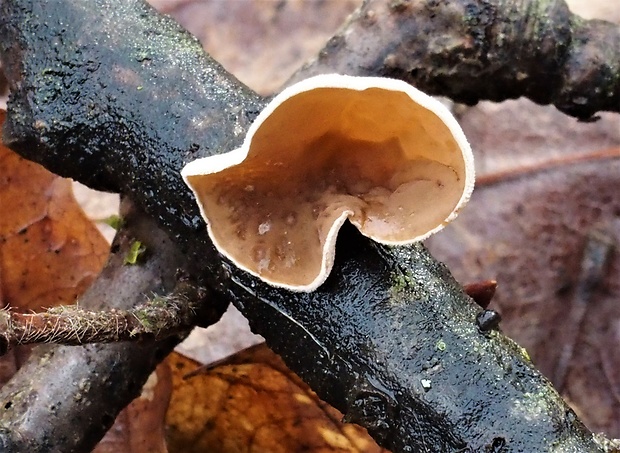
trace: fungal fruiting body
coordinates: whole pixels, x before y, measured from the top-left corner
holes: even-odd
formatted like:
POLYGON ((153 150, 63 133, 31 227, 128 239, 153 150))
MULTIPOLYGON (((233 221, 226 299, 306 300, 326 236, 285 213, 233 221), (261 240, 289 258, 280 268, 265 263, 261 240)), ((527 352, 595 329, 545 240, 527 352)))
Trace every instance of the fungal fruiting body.
POLYGON ((241 148, 228 153, 196 160, 183 167, 182 176, 196 196, 210 236, 217 249, 239 267, 273 285, 297 291, 312 291, 325 281, 333 265, 337 232, 347 218, 365 235, 380 243, 395 245, 408 244, 422 240, 441 229, 454 218, 470 196, 474 185, 473 157, 469 144, 454 117, 441 103, 402 81, 384 78, 320 75, 300 82, 284 90, 269 103, 251 126, 241 148))

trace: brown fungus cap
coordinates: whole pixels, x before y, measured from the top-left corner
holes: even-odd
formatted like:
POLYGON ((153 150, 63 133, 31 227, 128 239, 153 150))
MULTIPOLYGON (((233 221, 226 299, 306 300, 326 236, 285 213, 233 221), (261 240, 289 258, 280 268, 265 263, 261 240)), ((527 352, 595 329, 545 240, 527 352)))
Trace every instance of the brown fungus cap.
POLYGON ((347 218, 365 235, 378 242, 391 245, 407 244, 422 240, 441 229, 456 216, 458 211, 469 198, 474 184, 473 156, 463 132, 449 111, 439 102, 402 81, 384 78, 320 75, 295 84, 276 96, 251 126, 242 147, 229 153, 196 160, 183 167, 182 176, 196 196, 210 236, 217 249, 239 267, 273 285, 297 291, 312 291, 325 281, 333 265, 337 232, 347 218))

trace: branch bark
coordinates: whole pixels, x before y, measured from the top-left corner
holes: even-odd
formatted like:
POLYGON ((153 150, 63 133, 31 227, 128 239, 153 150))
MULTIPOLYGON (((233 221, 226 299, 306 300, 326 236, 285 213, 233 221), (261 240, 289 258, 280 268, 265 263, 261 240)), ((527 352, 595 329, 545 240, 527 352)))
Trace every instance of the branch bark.
MULTIPOLYGON (((118 412, 140 393, 144 383, 155 367, 189 331, 182 332, 163 341, 148 341, 78 347, 60 346, 41 346, 35 349, 31 358, 0 391, 0 451, 43 453, 54 451, 71 452, 91 451, 114 421, 118 412)), ((147 294, 169 294, 177 285, 176 270, 183 265, 183 255, 152 220, 125 201, 122 206, 128 224, 117 236, 109 261, 97 280, 81 298, 80 305, 91 310, 107 308, 126 309, 144 302, 147 294), (126 266, 123 261, 136 237, 143 238, 149 250, 148 256, 141 265, 126 266)))
POLYGON ((300 70, 292 82, 318 73, 333 72, 367 75, 380 75, 402 79, 431 94, 447 96, 458 102, 474 104, 481 100, 501 101, 524 96, 540 104, 552 104, 566 114, 587 120, 600 111, 620 112, 620 26, 600 20, 585 20, 571 13, 564 1, 522 0, 453 0, 449 1, 415 0, 368 0, 350 19, 340 32, 333 37, 315 61, 300 70))
MULTIPOLYGON (((178 172, 189 159, 229 150, 239 145, 244 132, 265 101, 235 80, 203 52, 198 42, 170 21, 136 0, 30 2, 5 0, 0 5, 0 51, 12 92, 4 135, 6 144, 58 173, 75 178, 95 188, 119 191, 133 198, 186 252, 185 262, 192 271, 204 276, 214 296, 231 301, 248 317, 254 330, 266 337, 270 346, 326 400, 346 414, 346 419, 366 426, 379 443, 396 452, 427 451, 525 451, 592 452, 607 451, 600 441, 586 429, 520 349, 496 330, 482 331, 475 322, 480 309, 467 297, 442 264, 436 262, 422 246, 391 248, 371 244, 351 227, 341 230, 333 272, 325 284, 312 294, 295 294, 267 286, 219 257, 208 239, 197 209, 178 172)), ((413 2, 434 10, 433 22, 447 25, 455 22, 454 2, 413 2)), ((453 69, 437 79, 437 87, 463 70, 462 83, 469 79, 467 67, 438 57, 430 63, 453 69)), ((392 21, 396 2, 366 2, 365 6, 382 5, 386 15, 376 14, 375 23, 392 21)), ((20 425, 9 417, 1 421, 11 433, 19 433, 20 425)), ((368 72, 355 64, 346 73, 368 72)), ((298 78, 315 70, 310 66, 298 78)), ((410 33, 404 25, 400 34, 410 33)))

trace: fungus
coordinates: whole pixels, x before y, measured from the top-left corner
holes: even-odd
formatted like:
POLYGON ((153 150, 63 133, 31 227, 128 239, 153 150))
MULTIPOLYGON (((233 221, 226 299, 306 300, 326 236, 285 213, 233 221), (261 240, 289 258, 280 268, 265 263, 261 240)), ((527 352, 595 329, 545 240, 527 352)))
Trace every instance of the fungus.
POLYGON ((365 235, 380 243, 391 245, 409 244, 427 238, 450 222, 469 198, 474 184, 473 156, 463 132, 449 111, 439 102, 402 81, 384 78, 320 75, 300 82, 284 90, 271 101, 251 126, 242 146, 228 153, 195 160, 184 167, 182 176, 196 196, 210 236, 217 250, 238 266, 272 285, 296 291, 312 291, 325 281, 333 265, 337 232, 347 219, 365 235))

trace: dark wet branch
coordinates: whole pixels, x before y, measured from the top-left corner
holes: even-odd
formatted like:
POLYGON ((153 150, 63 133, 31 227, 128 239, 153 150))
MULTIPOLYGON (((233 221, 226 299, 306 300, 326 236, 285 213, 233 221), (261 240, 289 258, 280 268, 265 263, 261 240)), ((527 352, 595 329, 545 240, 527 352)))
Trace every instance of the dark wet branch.
MULTIPOLYGON (((159 342, 148 339, 142 342, 90 345, 82 347, 58 346, 41 346, 35 349, 30 359, 0 391, 0 451, 37 453, 90 451, 112 424, 120 410, 140 394, 142 386, 155 367, 188 332, 188 328, 159 342)), ((80 303, 82 308, 93 311, 105 309, 125 310, 145 302, 148 295, 166 295, 178 288, 177 269, 183 266, 183 256, 176 247, 151 219, 125 201, 121 205, 127 222, 116 238, 109 261, 97 280, 82 297, 80 303), (139 265, 128 266, 124 264, 125 257, 136 237, 142 238, 148 247, 149 253, 139 265)), ((180 282, 186 297, 195 292, 191 284, 180 282)))
POLYGON ((431 94, 447 96, 458 102, 473 104, 482 100, 500 101, 525 96, 540 104, 553 104, 564 113, 586 120, 601 111, 620 112, 620 26, 600 20, 585 20, 571 13, 564 1, 528 0, 456 0, 446 1, 424 0, 367 0, 359 11, 351 17, 345 27, 329 42, 316 61, 301 70, 294 79, 304 78, 311 74, 330 72, 388 76, 402 79, 431 94))
MULTIPOLYGON (((178 174, 186 161, 238 147, 243 134, 265 101, 238 82, 201 51, 200 45, 175 24, 136 0, 102 0, 98 2, 3 0, 0 4, 0 51, 12 92, 4 134, 6 143, 27 157, 92 186, 120 192, 132 198, 171 236, 186 254, 182 259, 192 273, 204 276, 214 300, 231 300, 249 319, 254 330, 265 336, 270 346, 325 399, 346 414, 346 419, 366 426, 377 441, 395 452, 444 451, 606 451, 529 361, 522 350, 496 330, 481 328, 476 321, 481 309, 469 299, 444 266, 434 260, 423 246, 392 248, 375 246, 351 228, 341 230, 334 270, 324 285, 312 294, 295 294, 268 286, 222 260, 208 240, 196 206, 178 174)), ((22 405, 0 421, 10 442, 19 436, 22 405)), ((60 421, 53 419, 41 422, 49 430, 60 421)), ((29 385, 23 379, 10 388, 29 385)), ((109 292, 121 283, 109 282, 109 292)), ((376 15, 376 22, 392 19, 376 15)), ((127 368, 122 379, 134 374, 127 368)), ((348 73, 360 73, 355 66, 348 73)))

